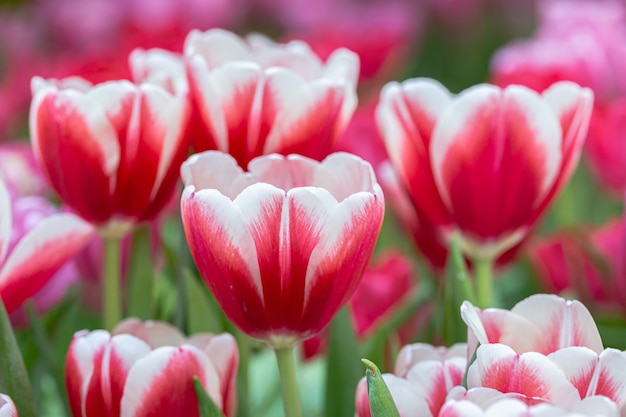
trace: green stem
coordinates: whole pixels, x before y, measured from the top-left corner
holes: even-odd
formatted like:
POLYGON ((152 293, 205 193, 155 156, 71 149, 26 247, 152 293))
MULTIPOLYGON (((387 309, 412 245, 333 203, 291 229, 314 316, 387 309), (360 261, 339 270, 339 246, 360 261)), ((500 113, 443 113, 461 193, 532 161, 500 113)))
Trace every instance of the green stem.
POLYGON ((493 260, 490 258, 482 259, 473 259, 475 284, 476 290, 476 300, 479 308, 483 309, 488 308, 493 306, 493 260))
POLYGON ((250 415, 249 396, 249 365, 250 361, 251 339, 241 331, 237 330, 236 329, 235 334, 239 351, 238 387, 238 417, 247 417, 250 415))
POLYGON ((276 348, 275 351, 278 365, 285 412, 285 417, 303 417, 295 371, 293 348, 276 348))
POLYGON ((120 287, 120 274, 121 266, 120 261, 121 239, 114 237, 108 237, 104 239, 104 292, 103 315, 103 324, 105 329, 110 331, 121 321, 122 313, 120 287))
POLYGON ((10 396, 15 404, 20 416, 25 417, 35 417, 38 415, 35 410, 33 395, 26 367, 13 332, 9 317, 1 298, 0 299, 0 392, 10 396))

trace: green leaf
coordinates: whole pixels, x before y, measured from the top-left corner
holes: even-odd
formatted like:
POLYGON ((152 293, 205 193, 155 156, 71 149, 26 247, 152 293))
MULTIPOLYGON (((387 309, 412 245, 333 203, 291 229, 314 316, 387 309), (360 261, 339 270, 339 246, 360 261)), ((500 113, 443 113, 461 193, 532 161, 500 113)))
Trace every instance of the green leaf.
POLYGON ((16 341, 8 315, 5 309, 4 304, 0 297, 0 392, 10 396, 14 402, 21 417, 36 417, 37 413, 35 412, 33 395, 25 365, 16 341))
POLYGON ((327 362, 327 374, 324 417, 338 417, 351 416, 355 414, 354 401, 354 391, 362 375, 362 369, 359 360, 359 347, 347 307, 343 307, 331 323, 329 334, 329 346, 327 362))
POLYGON ((366 366, 366 375, 370 408, 372 417, 401 417, 397 409, 390 392, 385 382, 380 371, 374 363, 366 359, 362 359, 363 364, 366 366))
POLYGON ((135 232, 132 243, 131 260, 128 286, 127 311, 128 316, 136 317, 142 320, 147 320, 153 317, 154 285, 155 276, 151 256, 150 230, 146 227, 142 227, 135 232))
POLYGON ((200 417, 224 417, 224 415, 207 393, 204 387, 198 378, 195 376, 193 381, 199 408, 200 417))

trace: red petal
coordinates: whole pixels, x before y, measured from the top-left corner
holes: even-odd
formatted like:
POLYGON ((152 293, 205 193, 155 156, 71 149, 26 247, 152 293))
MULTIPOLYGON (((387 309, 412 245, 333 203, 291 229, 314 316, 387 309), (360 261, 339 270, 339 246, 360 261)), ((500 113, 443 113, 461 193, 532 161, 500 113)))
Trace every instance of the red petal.
POLYGON ((9 313, 17 309, 25 301, 42 288, 57 271, 64 264, 87 244, 93 235, 95 229, 72 214, 55 214, 42 221, 22 238, 11 252, 0 270, 0 294, 9 313))

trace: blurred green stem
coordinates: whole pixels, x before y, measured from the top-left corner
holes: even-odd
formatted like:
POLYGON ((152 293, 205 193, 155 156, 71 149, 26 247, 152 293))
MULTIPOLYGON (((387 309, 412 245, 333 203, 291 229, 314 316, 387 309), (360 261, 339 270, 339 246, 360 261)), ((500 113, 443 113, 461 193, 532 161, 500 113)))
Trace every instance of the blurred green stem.
POLYGON ((27 371, 11 326, 10 320, 1 298, 0 299, 0 392, 10 396, 14 402, 21 417, 35 417, 38 415, 35 410, 33 396, 27 371))
POLYGON ((282 392, 285 412, 285 417, 301 417, 303 416, 295 370, 293 347, 287 348, 276 348, 275 350, 279 371, 282 392))
POLYGON ((67 402, 67 397, 64 390, 65 384, 63 371, 57 367, 50 348, 52 344, 49 339, 41 319, 37 311, 34 303, 32 299, 25 302, 25 307, 29 325, 32 330, 33 335, 40 354, 48 371, 52 376, 55 382, 57 393, 58 393, 66 416, 70 415, 69 406, 67 402))
POLYGON ((106 330, 111 331, 122 318, 121 298, 120 289, 120 272, 121 268, 120 261, 121 239, 114 237, 106 237, 104 240, 104 290, 103 316, 103 325, 106 330))
POLYGON ((249 368, 251 344, 250 338, 242 332, 236 329, 235 334, 239 351, 238 387, 238 417, 249 417, 250 413, 249 400, 249 368))
POLYGON ((476 300, 479 308, 483 309, 492 307, 493 299, 493 260, 490 258, 482 259, 478 258, 473 260, 475 285, 476 289, 476 300))

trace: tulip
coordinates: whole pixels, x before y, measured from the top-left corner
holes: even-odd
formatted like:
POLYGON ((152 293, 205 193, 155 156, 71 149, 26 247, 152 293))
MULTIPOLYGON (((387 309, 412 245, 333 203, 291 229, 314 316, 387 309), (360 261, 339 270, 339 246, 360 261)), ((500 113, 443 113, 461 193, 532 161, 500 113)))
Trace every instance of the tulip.
POLYGON ((478 343, 482 344, 499 343, 507 345, 517 353, 536 352, 546 355, 566 347, 575 346, 584 346, 598 353, 604 349, 601 338, 592 316, 583 304, 575 300, 566 300, 555 295, 543 294, 535 294, 518 303, 510 310, 491 308, 480 311, 468 302, 464 302, 461 308, 461 315, 468 327, 468 342, 470 355, 476 347, 478 343))
POLYGON ((4 394, 0 394, 0 417, 18 417, 18 413, 14 403, 11 398, 4 394))
MULTIPOLYGON (((50 207, 37 214, 32 211, 32 207, 18 207, 18 218, 13 220, 14 208, 8 192, 2 181, 0 181, 0 295, 7 311, 11 313, 16 310, 28 299, 41 290, 68 260, 84 247, 93 235, 93 227, 70 213, 53 213, 50 207)), ((26 204, 36 197, 28 197, 29 201, 21 199, 20 205, 26 204)))
POLYGON ((390 82, 383 91, 378 111, 379 124, 391 158, 411 196, 414 205, 445 233, 451 229, 460 231, 464 248, 471 258, 493 258, 520 241, 550 201, 569 178, 578 160, 588 125, 592 102, 592 92, 570 83, 558 83, 541 96, 520 86, 503 89, 487 85, 474 86, 453 98, 443 86, 431 80, 417 79, 400 84, 390 82))
MULTIPOLYGON (((448 394, 455 387, 459 386, 462 382, 466 366, 466 354, 467 346, 463 344, 456 345, 448 349, 424 344, 406 345, 400 352, 393 374, 383 374, 383 378, 388 387, 400 414, 401 417, 418 416, 437 416, 448 394)), ((362 379, 359 383, 356 394, 356 411, 358 417, 371 417, 366 384, 366 380, 362 379)))
POLYGON ((584 228, 581 233, 562 232, 538 239, 527 249, 531 264, 540 283, 546 291, 556 293, 566 293, 573 297, 585 300, 587 304, 592 303, 594 307, 606 310, 617 307, 623 310, 626 306, 626 277, 624 273, 624 245, 626 241, 624 218, 623 217, 613 220, 599 228, 584 228))
POLYGON ((356 156, 343 153, 332 154, 320 163, 299 155, 282 156, 274 154, 253 159, 249 164, 249 172, 244 172, 232 156, 214 150, 190 156, 180 170, 186 186, 181 201, 181 211, 186 238, 199 271, 228 318, 240 329, 251 337, 267 341, 275 350, 279 367, 286 417, 301 416, 301 407, 295 379, 292 350, 295 344, 320 332, 354 292, 373 250, 383 221, 384 199, 370 165, 356 156))
POLYGON ((384 207, 383 195, 368 163, 352 155, 337 152, 320 163, 301 156, 268 155, 251 160, 249 173, 244 172, 232 157, 220 152, 209 151, 189 157, 180 170, 186 186, 180 203, 184 229, 194 259, 202 276, 226 314, 242 331, 255 338, 265 340, 275 347, 287 347, 322 330, 354 291, 373 250, 382 222, 384 207))
POLYGON ((120 239, 133 230, 136 224, 154 219, 172 198, 178 178, 177 172, 188 152, 187 129, 190 107, 187 95, 174 91, 169 91, 154 83, 133 84, 127 81, 113 81, 93 86, 84 80, 77 77, 60 81, 45 81, 39 78, 32 79, 33 95, 30 119, 33 149, 51 185, 69 207, 84 219, 95 225, 105 241, 105 258, 104 325, 109 330, 122 318, 119 285, 120 239))
POLYGON ((186 97, 174 94, 154 84, 146 83, 136 85, 126 81, 109 82, 93 86, 83 80, 73 80, 70 87, 68 79, 58 82, 34 78, 33 83, 33 97, 30 120, 33 149, 50 183, 62 200, 84 219, 96 225, 103 235, 119 237, 131 230, 135 224, 155 218, 170 199, 177 181, 177 171, 187 154, 187 140, 184 134, 189 115, 189 105, 186 97))
POLYGON ((468 416, 477 417, 540 417, 544 416, 557 417, 616 417, 620 415, 617 406, 605 397, 594 397, 590 399, 581 401, 569 409, 555 404, 545 403, 530 405, 516 398, 503 395, 494 401, 475 402, 467 400, 450 400, 442 407, 439 417, 464 417, 468 416))
POLYGON ((45 180, 38 166, 30 144, 23 142, 14 142, 0 145, 0 177, 4 182, 9 191, 13 196, 40 195, 44 194, 46 190, 46 185, 45 180))
POLYGON ((105 330, 82 331, 75 334, 66 357, 66 382, 71 412, 74 417, 83 416, 129 417, 171 415, 200 416, 192 378, 197 377, 215 404, 229 417, 236 414, 236 393, 234 389, 235 377, 238 364, 238 351, 233 337, 227 334, 219 335, 199 334, 187 339, 173 326, 160 322, 141 323, 133 318, 120 323, 111 335, 105 330))
POLYGON ((479 85, 466 90, 454 98, 440 83, 427 79, 413 79, 400 84, 393 82, 386 85, 382 92, 377 112, 378 124, 392 162, 410 196, 418 217, 425 216, 439 231, 445 241, 457 232, 463 252, 474 262, 478 302, 483 308, 491 304, 491 269, 495 259, 522 241, 538 218, 570 177, 578 161, 587 129, 592 106, 592 92, 571 83, 557 83, 541 95, 525 87, 513 86, 502 89, 489 85, 479 85))
POLYGON ((244 40, 229 32, 215 29, 206 32, 192 31, 186 39, 184 53, 190 87, 196 109, 203 126, 194 143, 195 151, 219 150, 233 155, 242 168, 246 168, 249 161, 259 155, 274 153, 288 154, 295 153, 320 160, 330 153, 339 135, 347 124, 356 105, 355 88, 358 70, 358 57, 345 49, 336 50, 324 64, 305 43, 296 41, 281 46, 259 35, 251 36, 244 40))

